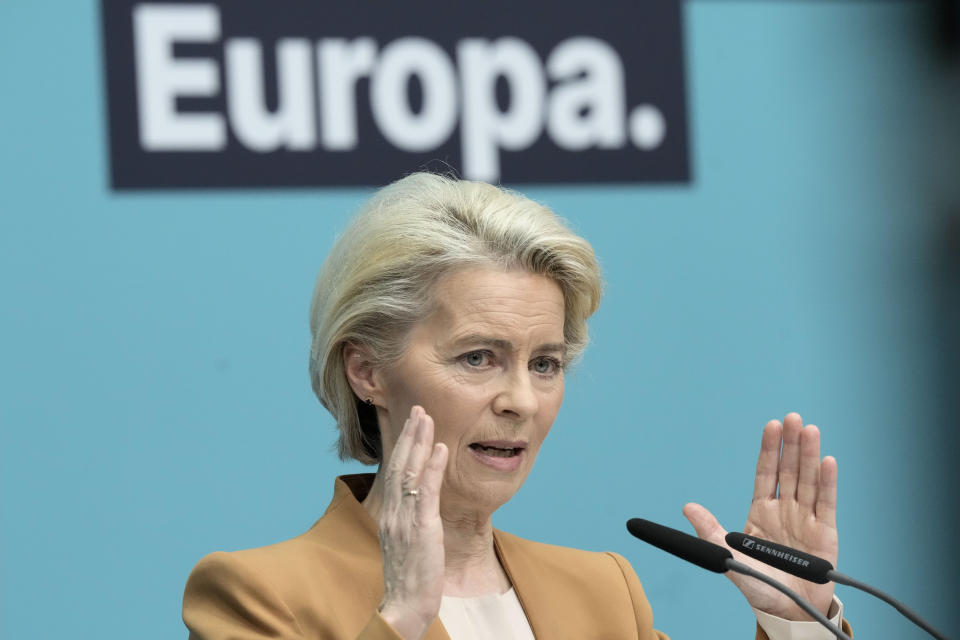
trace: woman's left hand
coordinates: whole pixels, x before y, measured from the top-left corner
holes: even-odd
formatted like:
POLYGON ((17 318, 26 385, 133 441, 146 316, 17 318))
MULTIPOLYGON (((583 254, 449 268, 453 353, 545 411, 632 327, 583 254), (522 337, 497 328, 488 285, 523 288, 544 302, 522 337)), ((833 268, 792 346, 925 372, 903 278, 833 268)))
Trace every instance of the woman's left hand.
MULTIPOLYGON (((820 458, 820 433, 815 425, 804 426, 798 413, 786 415, 783 424, 772 420, 765 427, 757 466, 754 493, 744 533, 783 544, 824 558, 836 566, 838 551, 838 537, 836 525, 837 463, 833 457, 820 458)), ((752 607, 788 620, 810 620, 809 616, 785 595, 758 580, 731 571, 726 574, 745 596, 752 607)), ((817 584, 798 578, 759 562, 733 550, 735 559, 782 582, 813 604, 815 608, 827 615, 833 598, 834 583, 817 584)), ((684 514, 694 527, 699 537, 725 547, 726 532, 713 515, 701 505, 691 503, 684 506, 684 514)))

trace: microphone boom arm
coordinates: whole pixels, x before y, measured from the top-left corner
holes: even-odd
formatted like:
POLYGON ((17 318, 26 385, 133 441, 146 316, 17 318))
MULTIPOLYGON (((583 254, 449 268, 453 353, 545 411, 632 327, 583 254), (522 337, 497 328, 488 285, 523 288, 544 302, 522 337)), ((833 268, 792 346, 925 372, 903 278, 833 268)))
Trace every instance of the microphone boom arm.
POLYGON ((832 564, 823 558, 770 541, 738 532, 728 532, 725 538, 728 545, 746 555, 787 573, 818 584, 825 584, 830 581, 859 589, 891 605, 906 618, 938 640, 948 640, 944 635, 935 629, 915 612, 891 596, 867 584, 854 579, 835 570, 832 564))
POLYGON ((724 562, 728 569, 757 579, 777 589, 789 597, 809 615, 836 636, 840 640, 852 640, 847 634, 833 624, 819 611, 798 594, 789 588, 775 580, 731 558, 724 562))
MULTIPOLYGON (((734 560, 730 549, 698 538, 687 533, 639 518, 632 518, 626 523, 628 531, 636 537, 682 559, 715 573, 724 573, 731 570, 758 579, 782 592, 840 640, 852 640, 849 636, 837 627, 798 594, 778 581, 734 560)), ((827 566, 833 567, 824 561, 827 566)))
POLYGON ((891 596, 869 585, 834 570, 827 571, 827 577, 835 583, 853 587, 859 589, 876 597, 892 606, 908 619, 938 640, 948 640, 947 637, 935 629, 915 612, 911 609, 891 596))

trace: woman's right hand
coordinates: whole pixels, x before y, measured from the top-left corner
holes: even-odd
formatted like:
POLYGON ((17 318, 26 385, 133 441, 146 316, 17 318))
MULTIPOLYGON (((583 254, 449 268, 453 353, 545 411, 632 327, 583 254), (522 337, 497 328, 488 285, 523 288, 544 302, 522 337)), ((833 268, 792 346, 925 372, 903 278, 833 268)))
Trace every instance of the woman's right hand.
POLYGON ((379 521, 379 537, 382 554, 385 591, 379 609, 382 616, 400 635, 408 640, 422 638, 439 611, 443 590, 445 569, 442 522, 439 513, 439 496, 448 456, 448 448, 442 443, 433 444, 435 423, 422 407, 414 406, 399 436, 386 469, 383 503, 379 521))

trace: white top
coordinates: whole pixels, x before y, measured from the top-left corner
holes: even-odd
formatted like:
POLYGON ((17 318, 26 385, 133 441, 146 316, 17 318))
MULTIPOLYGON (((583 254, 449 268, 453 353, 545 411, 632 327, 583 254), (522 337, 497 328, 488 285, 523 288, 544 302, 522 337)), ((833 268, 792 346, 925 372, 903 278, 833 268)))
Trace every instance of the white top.
POLYGON ((530 626, 515 591, 512 587, 507 592, 499 595, 495 594, 476 597, 457 597, 443 596, 439 613, 440 618, 451 640, 535 640, 530 626))
MULTIPOLYGON (((530 626, 513 587, 505 593, 466 598, 443 596, 439 616, 451 640, 535 640, 530 626)), ((759 623, 771 640, 831 640, 836 637, 815 621, 805 622, 788 621, 754 609, 759 623)), ((830 619, 833 624, 839 625, 842 618, 842 603, 834 596, 830 619)))

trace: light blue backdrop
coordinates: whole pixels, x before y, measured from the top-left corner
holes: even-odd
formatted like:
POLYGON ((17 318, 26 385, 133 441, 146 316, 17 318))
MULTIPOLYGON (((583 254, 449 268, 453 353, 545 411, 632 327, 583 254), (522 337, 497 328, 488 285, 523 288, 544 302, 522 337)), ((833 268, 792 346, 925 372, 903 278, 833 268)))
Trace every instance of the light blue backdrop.
MULTIPOLYGON (((960 634, 955 554, 946 553, 956 536, 956 379, 946 380, 944 302, 959 292, 942 275, 940 235, 947 204, 959 202, 960 99, 956 81, 934 54, 928 11, 921 2, 694 2, 685 6, 694 182, 680 187, 530 188, 527 193, 552 205, 596 246, 610 284, 586 358, 570 380, 565 405, 527 486, 495 519, 501 528, 556 544, 620 551, 634 564, 653 603, 657 625, 675 638, 750 638, 751 614, 731 584, 627 537, 623 521, 637 515, 688 529, 679 509, 688 500, 702 501, 731 529, 743 528, 762 424, 795 408, 823 430, 826 451, 839 458, 841 479, 841 570, 891 590, 952 635, 960 634)), ((267 544, 302 532, 323 511, 337 473, 358 470, 332 455, 333 423, 311 395, 306 371, 307 311, 313 278, 336 232, 367 190, 116 194, 109 191, 98 3, 6 0, 0 6, 0 185, 0 392, 2 638, 175 638, 187 635, 179 619, 182 588, 192 564, 209 551, 267 544)), ((859 639, 925 637, 886 606, 843 588, 859 639)))

